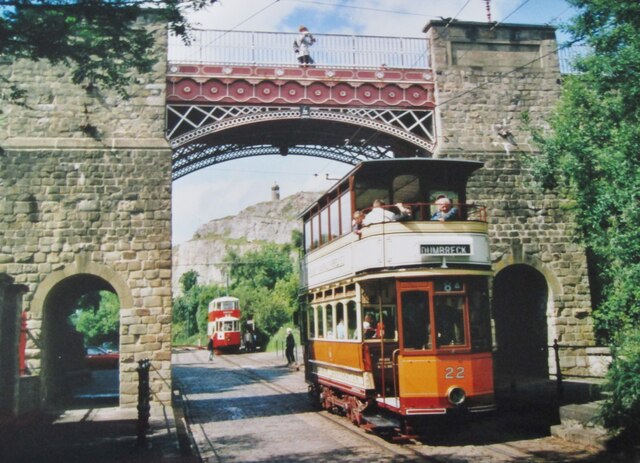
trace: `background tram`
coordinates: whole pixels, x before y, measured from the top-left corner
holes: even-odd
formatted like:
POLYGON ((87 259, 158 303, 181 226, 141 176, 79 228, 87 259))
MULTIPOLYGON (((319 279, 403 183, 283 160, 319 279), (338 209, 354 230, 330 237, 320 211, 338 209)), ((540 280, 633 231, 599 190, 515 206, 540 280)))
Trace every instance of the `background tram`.
POLYGON ((240 319, 241 315, 238 298, 228 296, 213 299, 209 304, 208 309, 208 320, 207 333, 209 337, 213 339, 214 350, 219 351, 236 351, 240 348, 241 342, 240 319))
POLYGON ((488 230, 484 208, 467 202, 466 185, 468 177, 483 164, 472 161, 410 158, 362 162, 303 213, 305 251, 302 260, 302 279, 301 302, 307 317, 301 317, 305 349, 305 372, 311 395, 326 409, 343 412, 356 424, 372 427, 397 427, 408 436, 425 423, 427 417, 448 415, 467 416, 494 410, 492 343, 488 288, 491 275, 488 230), (390 213, 354 232, 351 218, 357 209, 368 213, 375 198, 389 204, 403 203, 404 215, 394 206, 384 206, 390 213), (432 220, 437 210, 436 202, 443 196, 451 199, 453 213, 447 221, 432 220))

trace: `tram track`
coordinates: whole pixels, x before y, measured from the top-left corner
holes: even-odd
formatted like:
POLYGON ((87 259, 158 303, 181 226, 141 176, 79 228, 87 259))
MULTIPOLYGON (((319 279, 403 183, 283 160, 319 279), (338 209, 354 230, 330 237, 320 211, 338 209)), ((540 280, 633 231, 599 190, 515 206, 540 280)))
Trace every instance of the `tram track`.
MULTIPOLYGON (((485 445, 478 445, 474 456, 465 457, 461 455, 456 456, 448 452, 441 454, 424 454, 425 450, 439 448, 422 443, 417 440, 410 440, 401 444, 388 441, 378 435, 369 433, 362 429, 354 426, 344 416, 334 415, 326 411, 317 411, 313 415, 339 428, 345 440, 352 442, 357 439, 365 445, 372 446, 379 449, 394 461, 403 461, 441 463, 445 463, 465 461, 493 461, 497 462, 514 461, 545 461, 532 452, 513 443, 497 443, 485 445)), ((232 356, 217 356, 216 360, 232 367, 228 371, 246 381, 258 383, 263 387, 277 394, 287 394, 287 400, 282 403, 283 409, 292 411, 307 407, 309 411, 313 410, 308 401, 300 398, 299 391, 293 390, 262 375, 246 363, 247 357, 241 362, 232 356)), ((207 448, 199 449, 201 461, 221 463, 224 461, 216 450, 215 444, 207 434, 202 422, 196 425, 206 440, 199 445, 205 444, 207 448)), ((185 411, 186 419, 193 423, 188 406, 185 411)), ((182 392, 187 398, 190 392, 184 383, 182 392)), ((190 352, 191 356, 196 357, 196 352, 190 352)))

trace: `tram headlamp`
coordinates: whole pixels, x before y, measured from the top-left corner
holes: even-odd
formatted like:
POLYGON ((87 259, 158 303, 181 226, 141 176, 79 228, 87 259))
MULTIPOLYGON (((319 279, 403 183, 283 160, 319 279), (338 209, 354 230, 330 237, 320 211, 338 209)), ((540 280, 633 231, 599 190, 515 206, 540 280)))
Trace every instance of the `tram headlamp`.
POLYGON ((458 406, 464 403, 466 399, 466 394, 463 388, 453 386, 448 389, 446 394, 447 398, 452 405, 458 406))

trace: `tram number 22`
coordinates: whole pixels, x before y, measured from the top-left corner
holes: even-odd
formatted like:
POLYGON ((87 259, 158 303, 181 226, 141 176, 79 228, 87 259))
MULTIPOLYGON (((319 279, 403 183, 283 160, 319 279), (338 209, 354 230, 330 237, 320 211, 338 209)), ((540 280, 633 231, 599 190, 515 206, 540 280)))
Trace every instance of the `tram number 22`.
POLYGON ((464 367, 446 367, 445 370, 445 379, 463 379, 465 376, 465 371, 464 367))

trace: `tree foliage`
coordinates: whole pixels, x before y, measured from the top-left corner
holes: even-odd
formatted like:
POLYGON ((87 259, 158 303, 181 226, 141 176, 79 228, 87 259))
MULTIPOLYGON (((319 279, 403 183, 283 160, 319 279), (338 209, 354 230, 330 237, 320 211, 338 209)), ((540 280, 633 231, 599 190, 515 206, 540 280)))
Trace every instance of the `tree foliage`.
POLYGON ((123 92, 135 73, 146 73, 150 71, 154 61, 150 52, 153 45, 153 38, 149 30, 144 27, 144 17, 167 23, 173 32, 189 40, 189 27, 184 15, 187 8, 198 10, 209 4, 213 4, 217 0, 154 0, 150 1, 122 0, 0 0, 0 54, 20 58, 35 60, 45 59, 55 64, 63 64, 73 68, 73 82, 80 83, 103 84, 123 92))
POLYGON ((99 344, 105 341, 112 341, 117 340, 119 334, 120 314, 120 303, 116 294, 109 291, 101 291, 99 292, 89 293, 80 298, 76 304, 75 310, 71 317, 72 324, 74 324, 77 331, 83 334, 86 344, 99 344))
POLYGON ((538 132, 536 137, 543 153, 535 162, 537 176, 545 187, 558 189, 574 201, 579 232, 584 243, 594 256, 598 267, 592 274, 599 274, 602 291, 600 303, 593 311, 599 338, 611 343, 614 355, 606 386, 612 392, 602 409, 605 426, 624 435, 638 436, 640 415, 640 355, 638 329, 640 325, 640 141, 640 1, 581 0, 568 0, 580 12, 567 29, 588 44, 593 52, 576 63, 579 73, 565 78, 561 101, 551 121, 551 133, 538 132))
POLYGON ((232 250, 228 251, 225 260, 232 282, 230 290, 232 294, 240 299, 244 320, 248 316, 253 317, 258 328, 267 335, 272 335, 284 324, 290 321, 296 306, 299 277, 295 271, 291 256, 292 246, 267 243, 257 250, 247 252, 241 256, 232 250))
POLYGON ((606 387, 609 393, 601 410, 601 418, 606 427, 619 433, 619 439, 628 441, 623 444, 635 445, 640 431, 640 329, 624 333, 619 347, 614 348, 614 361, 608 373, 606 387))
POLYGON ((640 155, 638 149, 640 143, 640 3, 627 1, 613 2, 602 0, 569 0, 580 12, 568 28, 576 37, 585 41, 594 51, 575 64, 580 73, 565 77, 561 101, 551 121, 552 133, 537 133, 537 140, 543 152, 535 161, 536 172, 545 187, 559 189, 574 201, 580 235, 584 243, 596 256, 597 270, 603 289, 602 302, 594 313, 599 335, 603 340, 612 340, 618 332, 638 325, 640 321, 640 210, 640 155))

